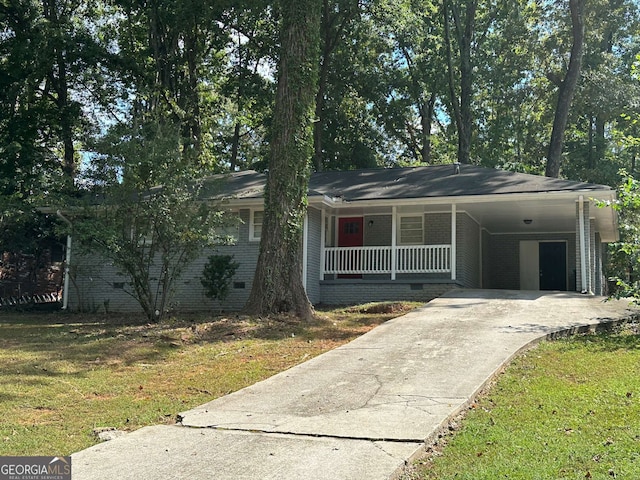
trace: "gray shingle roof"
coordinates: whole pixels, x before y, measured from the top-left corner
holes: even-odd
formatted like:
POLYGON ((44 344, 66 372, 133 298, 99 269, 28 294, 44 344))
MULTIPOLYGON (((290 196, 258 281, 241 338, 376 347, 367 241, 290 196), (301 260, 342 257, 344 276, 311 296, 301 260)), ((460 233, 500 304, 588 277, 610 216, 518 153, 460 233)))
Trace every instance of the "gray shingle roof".
MULTIPOLYGON (((313 173, 310 178, 309 195, 325 195, 351 201, 382 199, 400 199, 487 195, 502 195, 520 193, 599 191, 612 189, 608 186, 550 178, 536 175, 516 173, 470 165, 461 165, 458 174, 454 165, 438 165, 433 166, 345 171, 332 171, 313 173)), ((202 195, 206 197, 223 195, 238 198, 262 198, 266 175, 253 171, 244 171, 225 176, 226 180, 223 185, 218 182, 219 176, 207 179, 202 195)))
POLYGON ((434 166, 337 172, 324 172, 312 174, 309 188, 330 196, 339 196, 347 200, 423 198, 524 193, 582 191, 595 191, 611 188, 606 186, 551 178, 535 175, 516 173, 470 165, 461 165, 458 174, 454 165, 440 165, 434 166))

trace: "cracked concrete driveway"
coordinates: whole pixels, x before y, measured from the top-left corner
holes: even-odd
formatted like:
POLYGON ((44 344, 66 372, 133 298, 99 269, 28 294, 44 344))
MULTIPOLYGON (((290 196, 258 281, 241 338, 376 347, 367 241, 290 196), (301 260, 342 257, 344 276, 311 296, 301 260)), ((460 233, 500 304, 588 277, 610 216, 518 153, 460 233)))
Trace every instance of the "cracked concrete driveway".
POLYGON ((148 427, 73 455, 73 480, 111 478, 152 479, 386 479, 396 475, 406 462, 422 451, 425 442, 471 401, 487 382, 517 353, 532 343, 559 333, 592 327, 601 323, 627 319, 636 314, 624 301, 604 302, 602 298, 583 296, 577 294, 478 290, 456 290, 408 314, 385 323, 350 343, 249 387, 180 414, 180 425, 148 427))

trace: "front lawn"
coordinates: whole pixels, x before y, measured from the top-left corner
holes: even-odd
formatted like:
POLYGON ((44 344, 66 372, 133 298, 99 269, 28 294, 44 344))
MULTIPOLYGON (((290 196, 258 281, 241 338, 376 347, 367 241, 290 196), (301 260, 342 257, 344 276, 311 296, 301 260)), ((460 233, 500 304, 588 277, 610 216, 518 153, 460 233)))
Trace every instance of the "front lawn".
POLYGON ((544 343, 516 359, 498 379, 496 383, 468 411, 465 418, 453 424, 451 428, 460 430, 444 437, 416 464, 413 474, 407 474, 406 478, 426 480, 431 479, 481 480, 512 479, 534 480, 579 479, 640 479, 640 331, 637 325, 630 325, 615 333, 580 336, 544 343))
POLYGON ((0 455, 66 455, 98 443, 93 430, 108 427, 129 431, 148 425, 174 423, 178 413, 242 388, 347 342, 387 320, 414 308, 417 304, 389 304, 379 308, 356 307, 322 311, 319 319, 308 325, 287 317, 266 319, 232 316, 223 317, 183 316, 158 324, 148 324, 141 318, 71 314, 0 314, 0 455))

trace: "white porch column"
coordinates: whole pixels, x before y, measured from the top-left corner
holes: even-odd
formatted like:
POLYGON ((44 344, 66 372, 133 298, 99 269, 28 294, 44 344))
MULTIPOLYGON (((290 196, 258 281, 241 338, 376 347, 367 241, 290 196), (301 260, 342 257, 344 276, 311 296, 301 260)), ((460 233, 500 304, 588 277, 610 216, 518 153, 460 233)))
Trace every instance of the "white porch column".
POLYGON ((321 213, 321 221, 320 244, 320 261, 319 276, 319 280, 324 280, 325 260, 325 255, 326 233, 326 213, 324 208, 322 208, 321 213))
POLYGON ((576 273, 580 275, 580 283, 576 278, 578 289, 581 293, 592 293, 592 249, 591 226, 589 215, 589 200, 585 201, 582 195, 578 199, 577 213, 578 217, 577 228, 577 244, 579 251, 579 255, 577 261, 579 261, 579 271, 576 273))
POLYGON ((392 221, 391 244, 391 280, 396 280, 397 258, 397 253, 396 249, 397 243, 397 207, 393 206, 392 209, 392 221))
POLYGON ((303 287, 306 292, 307 288, 308 254, 308 213, 305 213, 303 225, 303 256, 302 263, 303 261, 302 270, 302 281, 303 287))
POLYGON ((454 202, 451 206, 451 280, 456 280, 457 261, 457 242, 456 238, 457 234, 457 207, 454 202))

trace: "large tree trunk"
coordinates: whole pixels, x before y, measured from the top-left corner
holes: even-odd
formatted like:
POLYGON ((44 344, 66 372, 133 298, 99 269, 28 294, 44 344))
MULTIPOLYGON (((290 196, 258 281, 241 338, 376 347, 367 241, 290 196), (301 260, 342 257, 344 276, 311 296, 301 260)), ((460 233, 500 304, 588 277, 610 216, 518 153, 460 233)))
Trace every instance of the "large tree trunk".
POLYGON ((431 131, 435 104, 437 97, 434 91, 427 102, 423 102, 419 107, 422 131, 421 134, 422 138, 421 153, 421 161, 425 164, 432 164, 431 153, 431 131))
MULTIPOLYGON (((64 45, 60 44, 59 39, 53 39, 52 44, 53 63, 48 74, 48 84, 55 92, 55 102, 59 116, 60 136, 63 147, 62 171, 64 176, 65 188, 69 191, 73 190, 76 173, 75 150, 73 126, 74 122, 74 113, 69 96, 69 85, 66 52, 64 45)), ((66 18, 60 18, 59 11, 60 7, 55 0, 48 0, 43 2, 44 16, 58 32, 62 32, 65 27, 66 18)))
POLYGON ((448 76, 452 110, 458 134, 458 161, 465 164, 470 162, 470 154, 473 124, 472 100, 473 96, 473 68, 471 60, 471 53, 475 27, 476 14, 478 1, 474 0, 469 1, 464 9, 465 16, 462 18, 459 6, 453 1, 449 0, 444 3, 444 21, 448 76), (450 21, 450 14, 453 21, 459 58, 459 97, 458 97, 455 79, 453 61, 453 55, 451 46, 452 36, 450 21))
POLYGON ((319 60, 320 0, 281 0, 282 16, 278 87, 275 102, 268 176, 265 194, 265 208, 259 257, 250 296, 244 310, 252 314, 268 314, 284 312, 294 312, 302 318, 313 317, 313 310, 305 291, 302 280, 302 239, 310 167, 313 151, 312 126, 319 60))
POLYGON ((359 11, 358 2, 340 2, 336 5, 328 0, 320 0, 322 7, 322 14, 320 27, 321 37, 321 53, 319 69, 319 79, 316 97, 314 131, 314 146, 313 163, 316 171, 321 172, 324 167, 323 142, 323 134, 326 121, 325 114, 326 97, 331 65, 331 58, 342 37, 344 31, 359 11))
POLYGON ((572 22, 573 41, 568 68, 564 79, 559 87, 557 104, 547 159, 546 176, 558 178, 560 172, 565 132, 570 109, 580 75, 583 55, 585 30, 584 21, 584 8, 585 0, 569 0, 569 4, 572 22))

